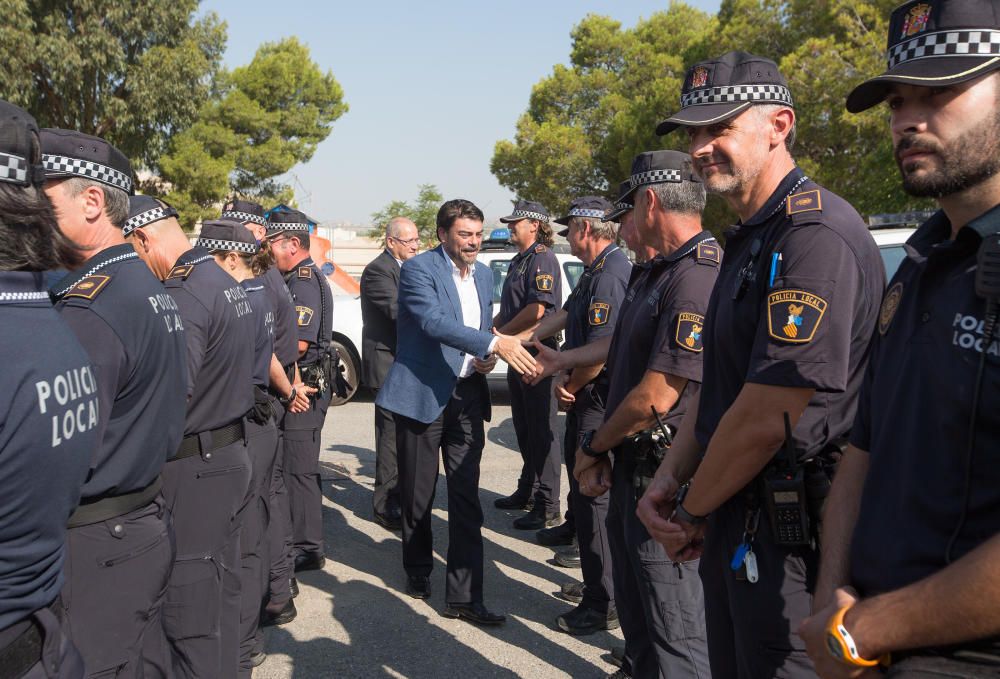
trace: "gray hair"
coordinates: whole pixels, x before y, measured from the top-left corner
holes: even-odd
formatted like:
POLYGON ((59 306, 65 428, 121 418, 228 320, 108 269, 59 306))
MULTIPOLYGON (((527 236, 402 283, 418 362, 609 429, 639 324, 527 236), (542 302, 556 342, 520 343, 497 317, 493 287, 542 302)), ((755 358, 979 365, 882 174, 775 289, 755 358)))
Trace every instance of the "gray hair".
POLYGON ((601 221, 596 218, 572 217, 570 222, 581 226, 589 226, 591 231, 592 236, 596 238, 614 241, 617 235, 617 223, 609 221, 601 221))
POLYGON ((665 182, 642 186, 637 190, 642 191, 646 189, 652 190, 665 210, 685 214, 699 214, 704 210, 706 202, 706 191, 704 185, 699 182, 683 181, 681 182, 665 182))
POLYGON ((402 231, 402 225, 415 224, 409 218, 403 217, 393 217, 388 223, 386 227, 386 237, 399 238, 402 231))
MULTIPOLYGON (((759 120, 762 121, 776 111, 791 107, 781 104, 759 104, 752 107, 756 112, 759 120)), ((787 151, 792 152, 796 138, 796 120, 791 127, 784 141, 784 144, 787 151)))
POLYGON ((83 177, 71 177, 66 180, 65 185, 71 197, 76 197, 85 190, 93 186, 102 189, 105 201, 105 211, 111 223, 120 229, 128 218, 129 210, 129 201, 128 194, 123 190, 83 177))

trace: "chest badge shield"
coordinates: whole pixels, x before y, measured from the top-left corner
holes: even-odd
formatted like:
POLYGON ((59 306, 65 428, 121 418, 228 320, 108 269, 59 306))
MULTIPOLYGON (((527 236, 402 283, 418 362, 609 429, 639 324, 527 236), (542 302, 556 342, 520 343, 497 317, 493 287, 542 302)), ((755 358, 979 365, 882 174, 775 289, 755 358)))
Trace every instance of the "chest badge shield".
POLYGON ((591 326, 601 326, 607 324, 610 316, 610 305, 606 303, 595 302, 590 305, 588 312, 588 321, 591 326))
POLYGON ((884 297, 880 310, 879 317, 879 331, 883 336, 887 331, 899 306, 903 291, 903 283, 895 283, 884 297))
POLYGON ((314 312, 311 308, 304 306, 296 306, 297 317, 297 322, 298 326, 308 326, 312 319, 314 312))
POLYGON ((785 342, 803 344, 812 341, 828 306, 827 300, 802 290, 779 290, 768 295, 768 311, 769 333, 772 338, 785 342))
POLYGON ((535 277, 536 288, 542 292, 548 292, 552 291, 554 284, 553 276, 549 274, 537 274, 535 277))
POLYGON ((697 353, 703 351, 703 336, 704 316, 698 314, 687 312, 681 312, 678 317, 675 335, 675 341, 680 348, 697 353))

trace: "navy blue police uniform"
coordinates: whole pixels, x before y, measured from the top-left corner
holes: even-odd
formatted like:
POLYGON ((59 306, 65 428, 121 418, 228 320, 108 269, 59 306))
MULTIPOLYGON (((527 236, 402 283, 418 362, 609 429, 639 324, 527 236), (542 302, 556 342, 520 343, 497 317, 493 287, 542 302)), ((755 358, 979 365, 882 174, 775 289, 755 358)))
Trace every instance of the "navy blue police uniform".
MULTIPOLYGON (((303 383, 311 387, 325 386, 310 401, 310 409, 303 413, 289 413, 285 414, 284 459, 285 484, 288 490, 292 531, 292 556, 295 570, 320 567, 325 560, 323 551, 322 498, 319 470, 319 458, 322 431, 333 388, 328 375, 321 375, 321 363, 332 339, 332 294, 325 277, 309 256, 285 273, 285 280, 294 300, 297 320, 297 341, 308 342, 307 350, 299 357, 298 364, 303 383)), ((277 233, 309 233, 307 218, 298 211, 272 213, 269 226, 277 233)))
MULTIPOLYGON (((511 404, 511 413, 522 464, 515 495, 526 500, 533 499, 533 514, 543 518, 539 521, 535 516, 523 517, 513 524, 520 528, 544 528, 560 510, 560 477, 558 444, 552 430, 557 414, 557 403, 552 394, 552 377, 547 378, 532 386, 525 383, 513 368, 508 367, 507 378, 511 404)), ((536 242, 511 259, 502 288, 499 311, 493 323, 499 331, 528 305, 540 304, 544 306, 543 317, 550 315, 559 308, 562 300, 562 279, 559 263, 553 251, 542 243, 536 242)), ((549 213, 540 203, 520 201, 510 215, 500 219, 505 224, 533 218, 548 228, 549 213)), ((554 349, 558 346, 553 338, 544 342, 554 349)))
MULTIPOLYGON (((0 668, 2 675, 30 679, 82 679, 85 674, 83 660, 66 633, 60 595, 64 582, 66 522, 76 508, 89 470, 91 455, 100 440, 98 425, 100 410, 97 380, 86 353, 68 326, 52 308, 42 272, 0 270, 0 343, 8 359, 0 373, 0 495, 4 503, 0 518, 0 668)), ((0 100, 0 180, 11 195, 34 185, 39 191, 46 175, 39 163, 38 127, 30 113, 0 100)), ((0 241, 6 254, 19 248, 8 226, 14 221, 0 211, 0 241)), ((17 227, 23 233, 34 228, 44 238, 44 225, 33 222, 17 227)), ((55 218, 49 211, 41 217, 53 223, 55 218)))
MULTIPOLYGON (((239 677, 248 679, 252 673, 259 620, 264 601, 264 588, 270 566, 265 538, 268 519, 267 499, 278 441, 277 427, 274 420, 274 409, 278 405, 268 392, 271 362, 273 355, 274 311, 261 278, 248 278, 240 282, 251 310, 254 324, 252 381, 254 398, 253 408, 248 412, 245 424, 251 473, 249 486, 238 520, 242 526, 240 537, 240 632, 239 677)), ((241 223, 227 219, 220 219, 204 224, 196 245, 219 257, 234 252, 249 261, 259 250, 253 235, 241 223)))
MULTIPOLYGON (((596 497, 583 495, 573 474, 576 453, 583 432, 598 429, 604 419, 604 403, 607 395, 608 379, 607 371, 602 371, 600 375, 576 392, 573 407, 567 412, 564 442, 564 454, 570 488, 569 499, 580 555, 583 580, 582 605, 604 614, 615 611, 611 556, 606 526, 609 498, 607 494, 596 497)), ((626 255, 615 243, 611 243, 586 267, 564 307, 567 313, 563 351, 577 348, 612 335, 618 319, 632 267, 626 255)))
MULTIPOLYGON (((68 522, 67 584, 62 595, 71 634, 92 676, 113 670, 123 677, 170 673, 161 617, 164 591, 174 559, 161 489, 160 472, 179 444, 183 433, 185 382, 182 369, 185 359, 183 327, 172 299, 128 243, 102 249, 50 288, 55 306, 88 352, 97 377, 100 406, 100 443, 92 452, 88 477, 82 491, 81 505, 68 522)), ((103 140, 75 131, 42 130, 43 163, 49 170, 48 181, 77 176, 88 178, 95 164, 102 164, 131 178, 131 168, 123 155, 103 140), (90 161, 91 165, 69 163, 60 170, 54 158, 90 161)), ((95 178, 110 190, 125 190, 95 178)), ((122 228, 107 222, 106 230, 122 228)))
MULTIPOLYGON (((726 232, 726 254, 710 304, 704 329, 704 378, 694 432, 700 448, 706 449, 724 415, 747 383, 816 390, 787 442, 810 480, 812 500, 817 505, 850 428, 886 275, 878 251, 862 219, 847 202, 808 179, 797 167, 786 175, 756 214, 726 232)), ((818 560, 815 542, 805 535, 796 536, 789 525, 773 526, 761 499, 763 478, 777 474, 786 455, 776 456, 752 482, 723 503, 708 519, 700 571, 704 587, 712 674, 730 677, 812 677, 816 673, 795 630, 809 613, 818 560)), ((760 103, 792 107, 791 93, 773 61, 741 52, 733 52, 690 67, 684 82, 681 111, 657 126, 661 135, 680 126, 706 126, 760 103)))
MULTIPOLYGON (((183 440, 162 471, 163 493, 172 516, 175 535, 175 558, 164 605, 164 627, 174 655, 174 672, 183 677, 236 677, 239 649, 239 562, 241 515, 250 481, 245 419, 254 404, 252 380, 253 344, 246 339, 255 336, 254 316, 244 289, 218 266, 206 248, 195 247, 179 255, 174 267, 165 275, 164 286, 175 303, 184 327, 187 356, 187 410, 183 440)), ((130 199, 130 220, 137 229, 163 218, 161 202, 143 195, 130 199)))
MULTIPOLYGON (((268 385, 268 392, 271 397, 278 439, 274 461, 269 472, 269 482, 266 500, 268 519, 266 526, 267 553, 270 561, 263 624, 273 624, 277 616, 284 615, 279 620, 289 621, 294 615, 290 585, 292 578, 291 546, 292 542, 290 512, 284 478, 284 418, 287 402, 273 385, 268 385)), ((266 232, 265 238, 257 244, 261 247, 256 258, 267 263, 267 268, 259 278, 258 284, 263 284, 273 315, 273 351, 291 384, 295 384, 295 373, 298 350, 295 306, 290 292, 270 253, 266 232)), ((224 205, 221 217, 242 222, 248 229, 250 224, 268 227, 263 207, 253 201, 233 200, 224 205)), ((263 635, 258 627, 255 649, 258 654, 263 652, 263 635)))

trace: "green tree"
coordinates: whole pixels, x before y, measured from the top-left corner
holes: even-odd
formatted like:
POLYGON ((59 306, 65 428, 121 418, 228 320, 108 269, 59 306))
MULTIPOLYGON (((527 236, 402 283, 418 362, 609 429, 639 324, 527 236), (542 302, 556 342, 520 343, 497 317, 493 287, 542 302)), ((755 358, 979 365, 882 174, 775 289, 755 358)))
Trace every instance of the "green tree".
MULTIPOLYGON (((679 108, 680 90, 686 70, 692 63, 736 49, 774 58, 788 80, 796 102, 798 137, 794 155, 807 174, 844 196, 864 214, 922 208, 928 203, 908 197, 901 191, 889 139, 885 110, 880 107, 855 117, 844 109, 845 96, 855 84, 883 69, 887 20, 896 0, 725 0, 714 17, 678 1, 627 30, 610 18, 590 15, 573 29, 569 66, 559 65, 532 89, 527 111, 518 119, 514 139, 497 141, 490 168, 499 181, 518 196, 541 201, 560 212, 576 194, 597 193, 612 198, 618 183, 628 175, 631 159, 640 151, 662 148, 687 149, 686 137, 680 132, 657 138, 655 123, 679 108)), ((710 197, 704 223, 718 232, 735 217, 719 197, 710 197)))
POLYGON ((174 131, 190 125, 209 96, 212 79, 219 66, 226 40, 225 25, 212 13, 195 21, 198 0, 140 3, 124 0, 4 0, 0 36, 0 91, 3 97, 30 110, 42 126, 76 129, 105 138, 128 155, 137 166, 153 167, 174 131))
POLYGON ((400 200, 394 200, 370 216, 375 227, 365 234, 370 238, 384 240, 385 228, 389 221, 395 217, 405 217, 411 219, 417 226, 423 247, 432 247, 437 243, 436 226, 436 215, 445 198, 434 184, 424 184, 419 186, 417 200, 412 203, 400 200))
POLYGON ((331 72, 323 73, 311 57, 307 47, 293 37, 274 43, 266 43, 259 48, 250 64, 219 75, 216 85, 219 95, 203 106, 194 125, 174 136, 159 164, 161 177, 169 191, 167 198, 181 213, 186 226, 216 214, 220 202, 231 195, 250 198, 262 203, 291 202, 293 193, 290 187, 277 179, 296 164, 310 161, 319 143, 329 135, 333 123, 347 111, 342 89, 331 72))

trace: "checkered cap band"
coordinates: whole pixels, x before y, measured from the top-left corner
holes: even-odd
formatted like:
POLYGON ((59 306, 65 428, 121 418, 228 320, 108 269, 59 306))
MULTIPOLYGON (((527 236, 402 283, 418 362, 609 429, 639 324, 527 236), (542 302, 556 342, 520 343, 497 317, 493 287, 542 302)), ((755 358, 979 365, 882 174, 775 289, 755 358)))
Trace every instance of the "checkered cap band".
POLYGON ((515 209, 510 216, 526 219, 532 219, 547 223, 549 220, 549 216, 539 213, 531 211, 515 209))
POLYGON ((235 211, 222 211, 221 218, 226 219, 230 219, 242 222, 242 223, 249 222, 255 223, 263 226, 267 226, 267 222, 264 217, 250 213, 235 211))
POLYGON ((212 251, 220 250, 242 252, 252 254, 257 253, 258 247, 256 243, 252 243, 214 239, 199 238, 195 245, 206 249, 212 251))
POLYGON ((47 172, 70 174, 88 178, 123 190, 129 194, 132 190, 132 181, 129 176, 113 168, 91 161, 63 156, 43 154, 43 166, 47 172))
POLYGON ((178 212, 173 207, 158 207, 139 213, 126 221, 122 228, 123 236, 129 236, 135 229, 159 220, 178 216, 178 212))
POLYGON ((268 222, 267 229, 276 233, 283 231, 302 231, 309 232, 309 223, 287 222, 268 222))
POLYGON ((681 100, 682 107, 711 104, 751 102, 756 103, 781 103, 789 106, 793 105, 790 91, 782 85, 766 84, 762 85, 738 85, 696 89, 682 95, 681 100))
POLYGON ((573 208, 568 212, 568 217, 598 218, 603 220, 606 213, 601 210, 591 209, 573 208))
POLYGON ((918 36, 894 46, 887 53, 888 65, 889 69, 906 62, 918 59, 932 57, 985 57, 1000 56, 1000 30, 979 29, 977 30, 941 31, 918 36))
POLYGON ((15 155, 0 152, 0 181, 22 184, 27 184, 28 163, 25 158, 15 155))
POLYGON ((659 169, 639 173, 630 176, 629 179, 630 188, 634 189, 643 185, 670 182, 677 183, 682 182, 681 171, 672 169, 659 169))

